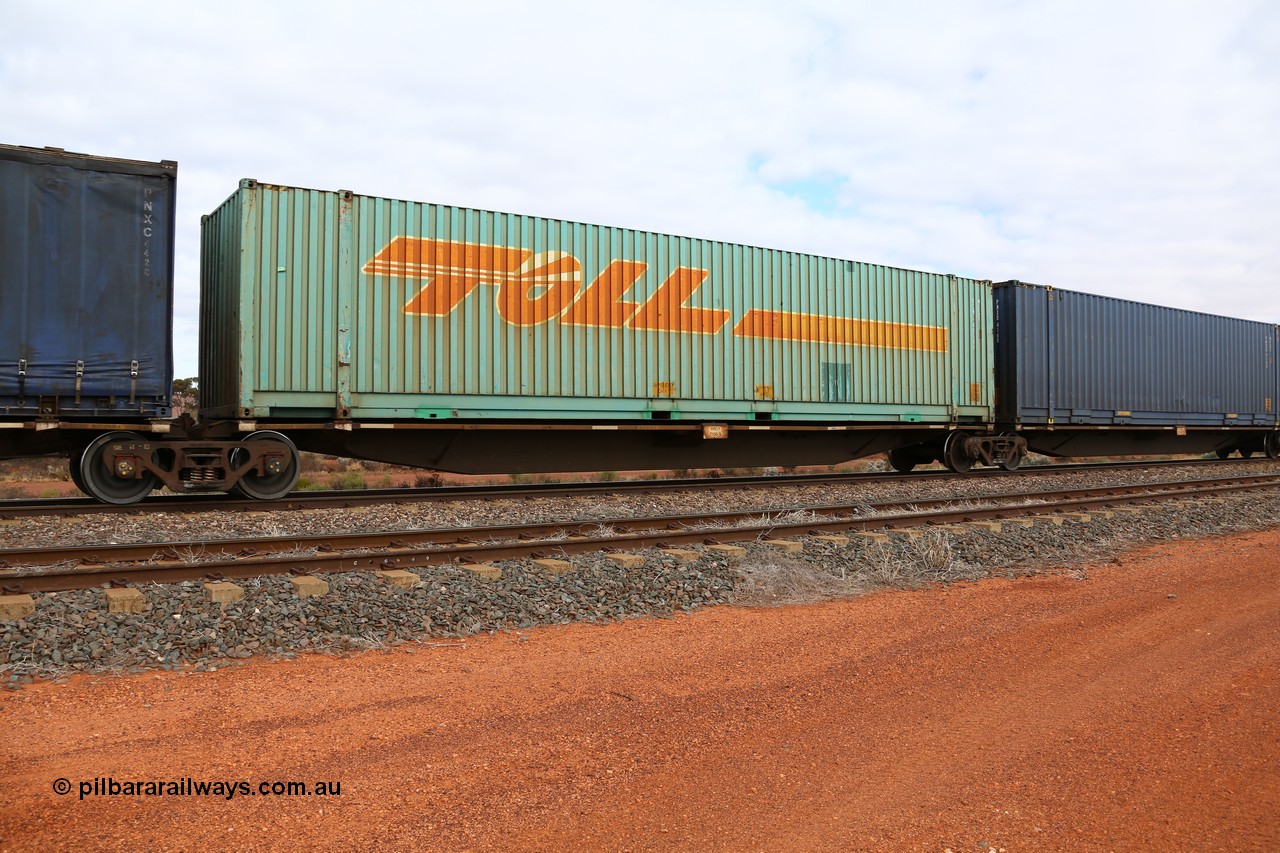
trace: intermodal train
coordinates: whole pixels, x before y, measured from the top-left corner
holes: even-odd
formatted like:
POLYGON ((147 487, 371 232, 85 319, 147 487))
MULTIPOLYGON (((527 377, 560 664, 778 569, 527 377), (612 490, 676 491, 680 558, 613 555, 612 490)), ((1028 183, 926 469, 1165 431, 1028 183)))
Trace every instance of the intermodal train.
POLYGON ((991 281, 658 233, 243 180, 227 201, 201 220, 199 416, 170 416, 176 163, 125 160, 19 146, 0 146, 0 457, 66 454, 75 483, 101 501, 130 504, 162 484, 175 491, 232 490, 263 500, 285 495, 299 476, 298 450, 469 473, 824 465, 883 452, 900 472, 936 459, 957 472, 981 463, 1015 470, 1029 450, 1056 456, 1203 453, 1279 456, 1280 327, 1013 281, 991 281))

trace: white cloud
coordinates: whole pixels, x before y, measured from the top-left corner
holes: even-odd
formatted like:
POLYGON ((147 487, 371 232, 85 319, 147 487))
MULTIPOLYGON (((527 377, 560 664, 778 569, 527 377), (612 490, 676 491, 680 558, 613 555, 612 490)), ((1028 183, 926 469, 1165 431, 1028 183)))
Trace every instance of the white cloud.
POLYGON ((179 160, 178 373, 194 373, 199 217, 232 193, 240 177, 619 224, 999 279, 1012 277, 1280 323, 1280 162, 1280 6, 1270 2, 1172 3, 1031 2, 801 3, 391 3, 59 4, 6 1, 0 7, 0 115, 5 115, 4 141, 136 158, 179 160))

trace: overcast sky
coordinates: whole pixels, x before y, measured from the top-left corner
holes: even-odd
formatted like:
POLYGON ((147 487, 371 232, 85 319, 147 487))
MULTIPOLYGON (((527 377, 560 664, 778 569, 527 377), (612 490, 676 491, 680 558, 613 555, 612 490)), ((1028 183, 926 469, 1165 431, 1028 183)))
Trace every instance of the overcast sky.
POLYGON ((1270 0, 1051 2, 696 2, 657 3, 309 2, 130 3, 0 0, 0 141, 129 158, 179 161, 176 373, 196 374, 199 219, 234 191, 241 177, 672 232, 996 280, 1011 278, 1280 323, 1280 3, 1270 0))

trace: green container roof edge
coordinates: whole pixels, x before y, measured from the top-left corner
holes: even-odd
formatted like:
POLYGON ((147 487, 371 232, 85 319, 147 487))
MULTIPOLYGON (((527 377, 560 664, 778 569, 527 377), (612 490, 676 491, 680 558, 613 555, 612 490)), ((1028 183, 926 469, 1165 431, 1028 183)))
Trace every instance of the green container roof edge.
MULTIPOLYGON (((348 190, 331 190, 270 183, 251 178, 245 178, 240 180, 240 187, 215 208, 214 214, 243 191, 261 188, 287 192, 294 191, 335 195, 349 193, 355 198, 409 205, 426 205, 449 208, 494 216, 512 216, 535 219, 576 227, 603 228, 630 231, 667 239, 706 242, 743 247, 759 251, 779 252, 809 258, 861 264, 917 274, 959 279, 994 287, 991 279, 906 267, 894 266, 890 264, 801 251, 774 246, 769 246, 645 229, 634 226, 588 222, 584 220, 567 219, 530 213, 518 213, 437 201, 428 202, 372 195, 348 190)), ((1011 281, 1002 284, 1026 284, 1011 281)), ((1044 285, 1027 284, 1033 287, 1043 287, 1044 285)))

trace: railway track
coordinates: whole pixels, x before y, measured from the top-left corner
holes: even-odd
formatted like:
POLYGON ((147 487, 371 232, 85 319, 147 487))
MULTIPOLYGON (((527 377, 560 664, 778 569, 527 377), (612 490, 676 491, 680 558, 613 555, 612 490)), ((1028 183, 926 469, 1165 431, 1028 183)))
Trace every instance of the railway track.
POLYGON ((646 548, 729 543, 810 535, 867 532, 979 521, 997 521, 1103 509, 1123 505, 1256 490, 1280 488, 1280 473, 1237 477, 989 495, 956 499, 911 500, 858 506, 837 505, 637 518, 314 536, 128 545, 12 549, 0 551, 0 585, 8 593, 83 589, 101 585, 233 578, 292 572, 302 574, 370 570, 409 569, 452 563, 472 564, 528 557, 560 557, 591 551, 632 551, 646 548))
POLYGON ((869 483, 892 481, 939 481, 1032 474, 1147 468, 1230 467, 1262 461, 1258 459, 1233 458, 1226 460, 1210 459, 1092 463, 1078 463, 1023 467, 1012 473, 997 468, 977 469, 961 475, 943 469, 907 473, 887 472, 856 472, 678 479, 432 487, 306 492, 295 492, 278 501, 260 501, 227 494, 205 495, 154 495, 137 503, 121 506, 100 503, 90 498, 73 498, 0 501, 0 519, 45 516, 70 516, 88 514, 141 514, 149 512, 196 513, 207 512, 286 511, 302 509, 349 508, 376 504, 536 498, 601 494, 641 494, 678 491, 702 491, 818 484, 869 483))

